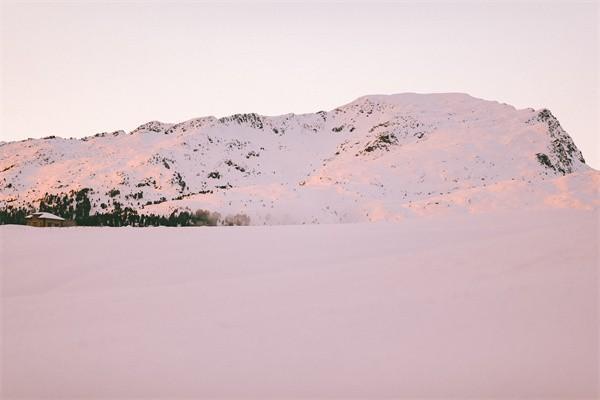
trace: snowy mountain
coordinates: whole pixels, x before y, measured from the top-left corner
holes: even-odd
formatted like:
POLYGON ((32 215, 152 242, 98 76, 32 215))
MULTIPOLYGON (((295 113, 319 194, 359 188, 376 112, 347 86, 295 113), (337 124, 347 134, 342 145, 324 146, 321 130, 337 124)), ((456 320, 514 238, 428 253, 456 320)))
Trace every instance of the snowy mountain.
POLYGON ((151 121, 128 133, 121 131, 102 133, 80 139, 52 137, 0 144, 0 209, 22 206, 36 208, 60 198, 87 197, 91 214, 129 207, 141 214, 169 214, 176 210, 204 209, 225 214, 241 213, 249 215, 253 224, 318 223, 399 220, 409 216, 457 212, 484 212, 491 209, 560 207, 593 208, 598 206, 599 173, 586 165, 582 154, 549 110, 517 109, 509 105, 474 98, 464 94, 399 94, 365 96, 333 110, 299 115, 263 116, 255 114, 237 114, 222 118, 204 117, 175 124, 151 121))

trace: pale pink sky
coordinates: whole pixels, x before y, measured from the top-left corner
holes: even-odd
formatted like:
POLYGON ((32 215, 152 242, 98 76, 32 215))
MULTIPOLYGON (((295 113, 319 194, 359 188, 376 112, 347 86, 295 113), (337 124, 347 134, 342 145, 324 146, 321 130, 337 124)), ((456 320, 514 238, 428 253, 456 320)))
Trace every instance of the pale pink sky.
POLYGON ((130 130, 149 120, 175 122, 206 115, 222 116, 238 112, 255 112, 268 115, 328 110, 366 94, 412 92, 465 92, 474 96, 508 103, 518 107, 550 108, 582 150, 589 164, 600 169, 599 126, 599 2, 466 2, 326 3, 311 1, 298 3, 208 2, 100 2, 96 1, 24 2, 2 0, 1 12, 1 140, 14 140, 52 135, 80 137, 103 131, 130 130))

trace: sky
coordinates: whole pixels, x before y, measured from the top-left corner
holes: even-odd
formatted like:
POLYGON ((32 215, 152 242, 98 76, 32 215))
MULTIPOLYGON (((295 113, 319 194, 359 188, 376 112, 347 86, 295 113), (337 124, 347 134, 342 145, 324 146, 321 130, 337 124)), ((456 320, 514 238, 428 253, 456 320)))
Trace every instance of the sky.
POLYGON ((148 121, 177 122, 206 115, 222 116, 243 112, 271 115, 329 110, 367 94, 463 92, 476 97, 508 103, 518 108, 550 108, 579 147, 590 165, 600 170, 599 43, 600 7, 598 2, 503 1, 437 2, 236 2, 147 1, 113 2, 88 1, 32 2, 1 0, 1 48, 0 127, 1 141, 49 136, 80 137, 106 131, 131 130, 148 121))

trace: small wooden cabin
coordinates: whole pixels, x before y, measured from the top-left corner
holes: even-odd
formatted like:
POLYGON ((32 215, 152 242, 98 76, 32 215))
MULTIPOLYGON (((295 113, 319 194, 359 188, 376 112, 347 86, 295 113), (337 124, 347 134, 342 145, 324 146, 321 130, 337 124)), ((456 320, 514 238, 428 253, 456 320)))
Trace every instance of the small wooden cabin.
POLYGON ((38 212, 32 214, 25 217, 26 221, 26 225, 30 226, 43 227, 61 227, 68 226, 67 221, 63 218, 47 212, 38 212))

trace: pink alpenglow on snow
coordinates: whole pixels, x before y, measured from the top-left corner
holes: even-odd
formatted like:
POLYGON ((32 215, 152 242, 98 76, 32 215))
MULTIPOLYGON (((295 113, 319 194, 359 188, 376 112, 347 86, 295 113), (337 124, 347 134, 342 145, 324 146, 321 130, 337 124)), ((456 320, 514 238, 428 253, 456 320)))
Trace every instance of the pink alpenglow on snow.
POLYGON ((457 93, 435 94, 406 93, 393 95, 369 95, 327 112, 265 116, 252 113, 219 118, 203 117, 177 123, 149 122, 128 133, 121 131, 102 133, 81 139, 48 138, 0 144, 0 174, 4 187, 0 194, 0 207, 15 206, 37 207, 46 195, 68 196, 85 189, 91 204, 91 213, 111 212, 117 207, 128 207, 142 214, 169 215, 175 211, 204 209, 225 214, 245 213, 255 225, 397 221, 413 216, 480 212, 492 209, 539 209, 561 207, 593 208, 598 205, 598 172, 586 166, 582 153, 549 110, 522 109, 457 93))
POLYGON ((599 397, 599 172, 587 166, 582 153, 549 110, 522 109, 457 93, 426 95, 410 94, 366 96, 327 112, 273 116, 238 114, 222 118, 206 117, 175 123, 149 122, 128 133, 120 131, 78 139, 50 138, 0 144, 0 208, 75 214, 82 223, 127 211, 145 217, 199 211, 193 215, 234 223, 272 226, 182 228, 119 228, 97 227, 46 228, 0 225, 1 319, 1 394, 3 399, 249 398, 253 399, 312 398, 535 398, 590 399, 599 397))
POLYGON ((598 210, 556 209, 540 211, 516 211, 416 219, 400 223, 213 228, 38 228, 2 226, 2 398, 105 399, 154 398, 271 398, 534 398, 589 399, 598 397, 598 271, 598 210))

